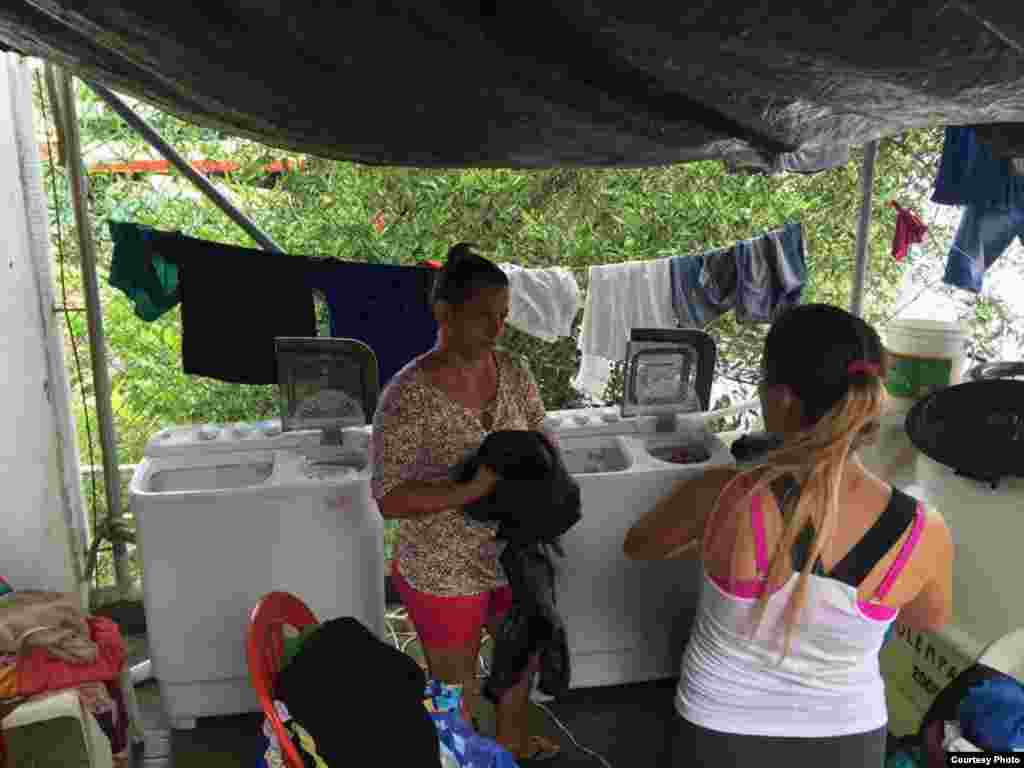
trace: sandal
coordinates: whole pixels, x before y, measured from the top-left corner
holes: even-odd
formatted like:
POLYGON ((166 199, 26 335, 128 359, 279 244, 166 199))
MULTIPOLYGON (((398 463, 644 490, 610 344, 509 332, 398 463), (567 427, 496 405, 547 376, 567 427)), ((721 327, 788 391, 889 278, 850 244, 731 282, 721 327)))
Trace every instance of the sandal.
POLYGON ((557 743, 540 736, 535 735, 530 737, 529 751, 526 753, 515 754, 516 761, 533 762, 548 761, 558 756, 561 751, 561 746, 557 743))

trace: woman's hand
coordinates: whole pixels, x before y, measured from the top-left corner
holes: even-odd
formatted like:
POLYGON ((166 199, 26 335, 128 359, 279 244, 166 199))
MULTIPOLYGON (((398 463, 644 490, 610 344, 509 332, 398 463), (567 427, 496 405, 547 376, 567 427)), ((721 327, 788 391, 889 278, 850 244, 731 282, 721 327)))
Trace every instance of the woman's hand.
POLYGON ((681 481, 628 531, 623 546, 624 555, 630 560, 658 560, 699 553, 699 545, 703 535, 708 516, 726 484, 739 473, 733 468, 724 467, 709 470, 701 475, 681 481))
POLYGON ((500 477, 488 466, 481 464, 478 468, 470 483, 474 493, 477 498, 484 498, 490 495, 494 490, 500 477))

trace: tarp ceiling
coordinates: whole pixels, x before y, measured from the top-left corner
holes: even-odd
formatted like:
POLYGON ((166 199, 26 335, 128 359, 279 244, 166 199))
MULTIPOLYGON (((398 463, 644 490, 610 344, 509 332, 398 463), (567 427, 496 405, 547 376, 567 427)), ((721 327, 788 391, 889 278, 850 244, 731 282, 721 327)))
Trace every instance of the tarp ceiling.
POLYGON ((877 3, 819 0, 781 2, 719 0, 686 6, 662 0, 586 0, 537 3, 439 1, 326 3, 312 0, 231 0, 219 3, 142 0, 5 0, 0 6, 0 41, 12 50, 52 60, 79 75, 140 98, 188 120, 292 150, 362 163, 431 167, 638 167, 712 158, 767 162, 777 154, 859 144, 916 127, 1007 123, 1000 142, 1024 157, 1024 17, 1019 1, 877 3))

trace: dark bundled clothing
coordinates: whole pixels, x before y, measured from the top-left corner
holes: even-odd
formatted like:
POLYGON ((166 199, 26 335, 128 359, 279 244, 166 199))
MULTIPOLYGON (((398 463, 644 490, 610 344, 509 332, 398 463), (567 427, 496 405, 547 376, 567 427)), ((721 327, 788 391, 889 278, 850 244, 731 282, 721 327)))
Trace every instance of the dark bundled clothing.
POLYGON ((277 678, 276 695, 286 706, 290 714, 314 739, 319 756, 330 766, 349 765, 362 735, 381 733, 382 723, 400 737, 389 741, 386 749, 388 765, 436 768, 441 763, 437 732, 423 704, 426 679, 422 670, 409 656, 377 638, 357 620, 350 616, 324 622, 277 678))
POLYGON ((427 266, 403 266, 322 260, 309 268, 309 287, 323 293, 329 306, 331 336, 357 339, 367 344, 374 351, 378 366, 378 379, 382 388, 404 365, 433 348, 437 335, 437 326, 428 295, 437 270, 427 266))
POLYGON ((513 606, 502 621, 496 639, 491 671, 483 692, 495 704, 506 691, 518 683, 527 669, 530 657, 539 653, 539 689, 548 696, 559 696, 568 690, 571 678, 571 672, 566 628, 555 604, 554 566, 546 544, 525 545, 509 544, 499 558, 513 593, 513 606))
POLYGON ((493 433, 486 438, 477 452, 453 471, 458 482, 469 481, 482 463, 494 470, 501 477, 492 495, 466 506, 465 513, 478 522, 499 522, 497 537, 508 542, 499 558, 513 592, 513 606, 502 622, 495 645, 491 674, 484 688, 485 695, 493 702, 522 678, 532 654, 540 653, 540 691, 555 697, 568 689, 571 676, 566 628, 556 607, 554 577, 555 571, 549 549, 563 554, 556 540, 580 520, 580 487, 569 474, 557 451, 542 433, 509 429, 493 433))
POLYGON ((504 430, 489 434, 478 450, 455 470, 456 482, 470 481, 480 465, 486 465, 502 477, 492 494, 465 507, 466 514, 480 522, 500 522, 497 537, 513 543, 523 545, 553 541, 566 532, 581 518, 579 485, 568 472, 557 451, 543 433, 526 430, 504 430))

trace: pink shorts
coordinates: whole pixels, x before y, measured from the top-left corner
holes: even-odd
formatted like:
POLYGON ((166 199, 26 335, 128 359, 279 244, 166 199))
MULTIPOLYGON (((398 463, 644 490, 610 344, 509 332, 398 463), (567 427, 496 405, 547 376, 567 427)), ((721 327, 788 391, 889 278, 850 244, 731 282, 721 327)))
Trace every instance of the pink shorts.
POLYGON ((451 649, 472 647, 480 642, 481 630, 485 623, 495 621, 503 616, 512 607, 512 594, 510 586, 504 586, 477 595, 449 597, 432 595, 415 589, 399 572, 396 558, 393 562, 392 578, 422 644, 430 649, 451 649))

